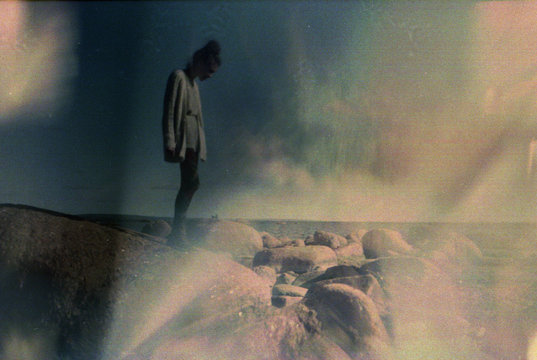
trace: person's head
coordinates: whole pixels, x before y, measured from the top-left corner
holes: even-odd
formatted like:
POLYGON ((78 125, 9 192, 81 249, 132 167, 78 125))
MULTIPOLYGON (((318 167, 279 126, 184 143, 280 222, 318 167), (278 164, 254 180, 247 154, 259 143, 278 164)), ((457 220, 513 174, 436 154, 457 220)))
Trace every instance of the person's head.
POLYGON ((220 54, 221 49, 219 44, 216 40, 211 40, 203 47, 195 52, 192 58, 192 63, 188 65, 190 66, 194 72, 195 76, 199 77, 201 81, 205 80, 211 77, 218 69, 221 63, 220 54))

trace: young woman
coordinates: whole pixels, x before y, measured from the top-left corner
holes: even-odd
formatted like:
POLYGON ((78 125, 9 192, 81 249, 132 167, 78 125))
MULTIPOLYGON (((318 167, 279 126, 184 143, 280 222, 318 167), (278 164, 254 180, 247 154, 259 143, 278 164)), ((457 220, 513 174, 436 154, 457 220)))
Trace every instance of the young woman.
POLYGON ((179 162, 181 171, 181 186, 175 202, 175 211, 172 231, 169 237, 169 244, 173 246, 184 246, 188 245, 185 222, 187 210, 194 194, 199 186, 199 178, 197 168, 199 159, 206 161, 206 147, 200 97, 196 79, 203 81, 210 78, 218 69, 221 63, 220 54, 220 44, 212 39, 202 48, 196 51, 184 70, 175 70, 169 77, 167 84, 164 102, 163 123, 164 151, 165 161, 172 162, 179 162))

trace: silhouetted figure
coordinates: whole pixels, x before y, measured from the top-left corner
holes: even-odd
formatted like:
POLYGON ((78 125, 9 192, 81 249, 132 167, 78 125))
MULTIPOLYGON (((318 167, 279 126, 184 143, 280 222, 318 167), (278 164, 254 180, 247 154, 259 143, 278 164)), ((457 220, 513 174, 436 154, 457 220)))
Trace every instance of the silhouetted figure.
POLYGON ((200 98, 196 78, 203 81, 211 77, 217 70, 221 63, 220 56, 220 44, 212 39, 202 48, 196 51, 184 70, 175 70, 169 77, 167 84, 164 102, 163 125, 164 148, 165 162, 179 162, 181 171, 181 186, 175 202, 175 211, 172 231, 168 238, 170 245, 181 246, 189 245, 186 235, 186 214, 194 193, 199 188, 198 160, 206 161, 206 146, 200 98))

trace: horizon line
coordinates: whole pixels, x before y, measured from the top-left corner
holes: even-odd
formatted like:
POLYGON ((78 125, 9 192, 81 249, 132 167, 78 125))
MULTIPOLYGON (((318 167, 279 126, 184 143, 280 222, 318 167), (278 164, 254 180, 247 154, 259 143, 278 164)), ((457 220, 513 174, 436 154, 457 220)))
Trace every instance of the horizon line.
MULTIPOLYGON (((285 222, 306 222, 359 223, 398 223, 402 224, 407 223, 436 224, 520 224, 537 225, 537 221, 497 221, 487 220, 465 221, 447 221, 417 220, 406 221, 398 220, 365 220, 317 219, 283 218, 257 218, 235 217, 207 217, 195 216, 186 218, 190 220, 216 220, 239 221, 262 221, 285 222)), ((83 214, 78 214, 75 216, 84 217, 107 217, 144 218, 148 220, 157 219, 171 219, 174 217, 168 216, 158 216, 148 215, 126 214, 104 213, 85 213, 83 214)))

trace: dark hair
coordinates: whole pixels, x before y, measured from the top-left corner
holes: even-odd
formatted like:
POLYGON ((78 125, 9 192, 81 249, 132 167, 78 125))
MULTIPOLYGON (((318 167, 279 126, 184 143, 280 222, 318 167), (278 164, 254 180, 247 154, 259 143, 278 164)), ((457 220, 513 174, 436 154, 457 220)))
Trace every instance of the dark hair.
POLYGON ((210 65, 215 64, 220 67, 221 63, 220 54, 221 49, 220 44, 215 40, 210 40, 205 46, 197 50, 194 54, 192 58, 192 62, 188 63, 188 67, 191 67, 192 64, 200 62, 210 65))

